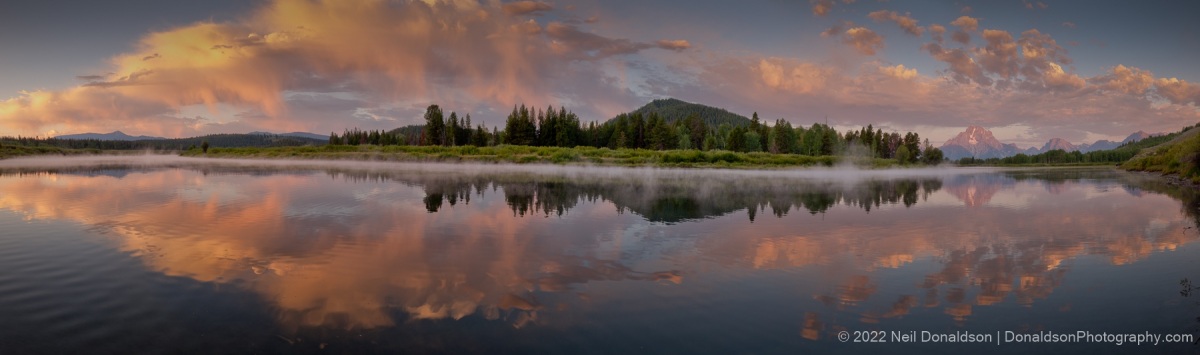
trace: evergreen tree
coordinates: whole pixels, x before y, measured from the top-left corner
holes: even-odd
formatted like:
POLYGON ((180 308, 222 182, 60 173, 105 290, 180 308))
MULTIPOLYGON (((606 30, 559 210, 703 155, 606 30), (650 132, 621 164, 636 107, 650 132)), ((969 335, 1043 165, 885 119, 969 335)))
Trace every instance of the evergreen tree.
POLYGON ((424 140, 424 143, 428 145, 442 145, 445 131, 445 123, 444 123, 442 110, 435 104, 428 107, 424 117, 426 121, 424 140))

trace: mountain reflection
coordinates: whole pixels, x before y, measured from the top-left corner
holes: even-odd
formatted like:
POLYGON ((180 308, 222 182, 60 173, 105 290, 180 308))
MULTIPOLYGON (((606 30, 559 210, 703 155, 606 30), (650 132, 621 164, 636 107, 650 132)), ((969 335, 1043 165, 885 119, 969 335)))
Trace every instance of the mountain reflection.
POLYGON ((1196 234, 1184 231, 1194 225, 1197 201, 1189 191, 1124 175, 1103 184, 1081 184, 1090 175, 1014 173, 914 178, 868 179, 851 182, 823 181, 766 175, 685 179, 640 174, 591 177, 516 173, 471 173, 337 169, 303 171, 240 167, 105 167, 85 169, 0 169, 0 207, 34 219, 71 219, 108 235, 122 249, 141 259, 149 269, 168 275, 248 288, 278 307, 280 322, 289 326, 383 327, 420 319, 460 319, 471 316, 522 325, 571 321, 555 315, 602 301, 606 294, 591 292, 607 282, 658 283, 665 287, 686 287, 691 279, 709 277, 707 263, 747 270, 819 268, 826 279, 796 281, 813 291, 814 308, 803 314, 801 336, 826 340, 830 331, 848 326, 823 318, 820 307, 859 314, 859 321, 872 324, 931 308, 962 325, 970 321, 975 308, 1010 302, 1027 306, 1052 294, 1069 276, 1068 260, 1089 254, 1120 266, 1196 241, 1196 234), (938 267, 912 270, 904 287, 885 282, 878 270, 897 269, 929 259, 938 267), (654 251, 630 247, 631 236, 653 241, 654 251))

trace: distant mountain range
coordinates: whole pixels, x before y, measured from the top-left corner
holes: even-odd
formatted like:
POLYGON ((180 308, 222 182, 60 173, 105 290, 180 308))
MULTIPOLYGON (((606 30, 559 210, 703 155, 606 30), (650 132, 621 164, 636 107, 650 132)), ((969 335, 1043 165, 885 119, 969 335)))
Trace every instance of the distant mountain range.
POLYGON ((968 156, 982 159, 1007 157, 1022 153, 1029 155, 1038 154, 1058 149, 1066 151, 1076 151, 1085 152, 1114 149, 1124 144, 1138 141, 1155 135, 1140 131, 1132 134, 1119 143, 1107 140, 1100 140, 1090 144, 1086 143, 1076 145, 1060 138, 1052 138, 1041 147, 1032 147, 1022 150, 1014 144, 1003 143, 996 139, 990 131, 982 127, 976 126, 969 126, 966 130, 944 143, 940 148, 945 156, 954 161, 968 156))
POLYGON ((151 140, 162 140, 167 138, 148 136, 131 136, 119 131, 115 131, 107 134, 93 133, 89 133, 65 135, 53 137, 57 139, 66 139, 85 140, 90 139, 106 141, 128 141, 151 140))

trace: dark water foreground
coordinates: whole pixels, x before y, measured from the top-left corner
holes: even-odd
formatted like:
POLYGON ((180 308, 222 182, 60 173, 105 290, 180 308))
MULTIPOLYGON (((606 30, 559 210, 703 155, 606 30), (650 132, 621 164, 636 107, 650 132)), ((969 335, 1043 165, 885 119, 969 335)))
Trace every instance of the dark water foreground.
POLYGON ((533 172, 488 167, 458 168, 256 167, 243 164, 103 164, 86 167, 0 165, 0 354, 43 353, 737 353, 1188 353, 1200 350, 1193 342, 1149 344, 1005 342, 1004 334, 1197 334, 1200 295, 1187 292, 1180 280, 1200 280, 1196 195, 1155 178, 1109 170, 936 170, 905 173, 729 173, 640 170, 561 169, 533 172), (994 337, 985 343, 922 342, 924 333, 994 337), (914 333, 916 342, 894 343, 914 333))

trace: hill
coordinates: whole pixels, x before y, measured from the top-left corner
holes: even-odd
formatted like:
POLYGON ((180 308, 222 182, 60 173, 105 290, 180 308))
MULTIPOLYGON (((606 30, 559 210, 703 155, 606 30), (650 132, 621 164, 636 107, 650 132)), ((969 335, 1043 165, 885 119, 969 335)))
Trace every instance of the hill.
MULTIPOLYGON (((637 114, 647 116, 652 112, 657 112, 659 116, 663 118, 666 123, 672 123, 676 121, 685 119, 690 115, 695 115, 712 128, 726 122, 733 127, 750 125, 751 120, 744 116, 732 113, 724 109, 700 104, 696 104, 672 98, 655 100, 629 113, 630 115, 637 114)), ((608 122, 612 122, 612 118, 608 122)))
POLYGON ((1193 126, 1185 127, 1182 131, 1163 136, 1157 136, 1145 139, 1140 142, 1144 146, 1150 142, 1159 143, 1140 150, 1136 156, 1122 164, 1121 167, 1128 170, 1159 172, 1165 174, 1177 174, 1181 177, 1196 182, 1200 182, 1200 129, 1196 129, 1200 124, 1193 126))

